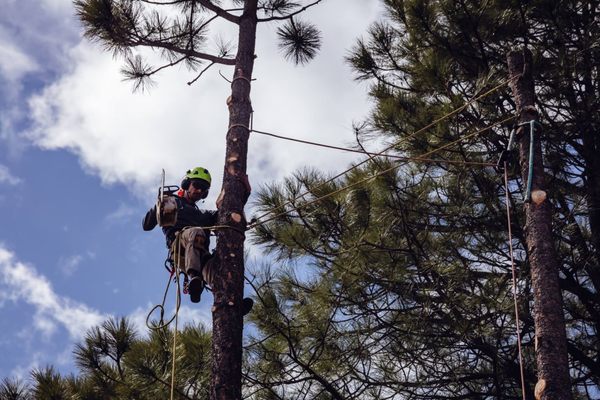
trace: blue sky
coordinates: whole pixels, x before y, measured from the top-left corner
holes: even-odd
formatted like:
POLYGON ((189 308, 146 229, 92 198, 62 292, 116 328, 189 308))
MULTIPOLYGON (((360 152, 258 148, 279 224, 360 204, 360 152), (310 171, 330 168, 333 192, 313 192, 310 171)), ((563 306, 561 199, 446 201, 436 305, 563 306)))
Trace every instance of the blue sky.
MULTIPOLYGON (((230 87, 214 69, 190 88, 186 83, 195 76, 183 68, 166 71, 156 78, 156 85, 147 93, 132 93, 132 83, 123 82, 119 71, 122 63, 84 39, 70 0, 3 0, 3 11, 0 15, 0 217, 0 319, 4 322, 0 331, 0 377, 13 376, 27 377, 29 369, 51 364, 63 372, 73 372, 72 344, 80 340, 88 328, 111 316, 128 316, 142 328, 147 311, 160 300, 168 277, 162 265, 166 254, 161 231, 142 232, 141 217, 154 201, 162 167, 167 170, 167 183, 178 184, 185 170, 201 164, 213 171, 214 187, 204 206, 212 209, 221 184, 227 117, 225 102, 230 87)), ((305 15, 323 30, 323 46, 317 59, 306 67, 295 67, 284 61, 274 41, 275 24, 259 28, 256 66, 252 94, 255 128, 306 139, 342 145, 353 143, 352 122, 361 120, 370 111, 366 86, 353 81, 351 70, 342 60, 355 41, 382 12, 377 2, 360 0, 328 0, 305 15)), ((278 180, 296 169, 310 166, 335 173, 356 157, 252 135, 247 163, 252 187, 278 180)), ((211 295, 205 295, 198 306, 185 301, 181 312, 184 321, 210 324, 211 295)), ((226 25, 217 27, 216 35, 235 37, 226 25)), ((263 256, 260 249, 252 248, 250 264, 263 256)), ((220 68, 224 75, 232 75, 228 68, 220 68)))

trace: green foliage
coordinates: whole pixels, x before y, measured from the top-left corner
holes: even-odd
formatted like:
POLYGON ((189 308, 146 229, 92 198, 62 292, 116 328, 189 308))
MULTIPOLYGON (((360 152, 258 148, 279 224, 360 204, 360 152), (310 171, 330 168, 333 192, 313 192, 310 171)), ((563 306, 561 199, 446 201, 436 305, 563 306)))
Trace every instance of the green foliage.
MULTIPOLYGON (((234 65, 236 48, 228 41, 222 40, 220 36, 211 37, 210 30, 211 24, 217 20, 225 20, 229 23, 239 24, 244 2, 239 0, 216 2, 205 0, 181 0, 169 2, 126 0, 73 0, 76 14, 82 23, 86 37, 103 45, 106 50, 125 60, 121 71, 126 79, 134 82, 134 90, 144 90, 154 84, 152 77, 161 70, 182 63, 197 76, 188 83, 193 83, 214 64, 234 65), (164 64, 155 66, 147 62, 137 50, 143 48, 149 48, 160 53, 164 64)), ((279 45, 285 57, 297 64, 304 64, 314 58, 320 48, 321 34, 313 24, 294 19, 299 13, 316 4, 303 1, 277 0, 259 0, 257 10, 258 23, 275 21, 281 24, 277 29, 279 45)))
POLYGON ((34 383, 33 388, 31 392, 33 399, 40 400, 67 400, 69 396, 68 388, 65 381, 61 377, 59 373, 51 366, 40 369, 35 369, 31 372, 31 376, 34 383))
MULTIPOLYGON (((78 375, 63 377, 51 366, 41 369, 34 369, 31 373, 31 382, 27 383, 5 378, 0 385, 0 400, 71 400, 75 399, 96 400, 108 400, 130 399, 147 400, 170 397, 174 332, 167 329, 150 330, 148 338, 140 338, 126 318, 115 320, 111 319, 88 331, 84 340, 75 347, 74 354, 76 363, 80 370, 78 375)), ((175 398, 195 400, 209 399, 211 342, 210 334, 200 327, 186 326, 177 335, 175 382, 175 398)))
MULTIPOLYGON (((389 17, 372 25, 366 38, 359 40, 348 57, 358 79, 370 82, 375 107, 364 128, 357 131, 357 142, 377 135, 393 145, 395 155, 438 160, 398 164, 380 157, 333 181, 315 171, 297 173, 280 184, 271 184, 261 189, 256 202, 261 214, 271 210, 277 217, 258 228, 253 242, 263 245, 283 266, 271 266, 256 278, 258 305, 253 318, 259 330, 250 346, 249 380, 264 398, 306 399, 313 398, 396 398, 411 399, 452 398, 521 398, 502 176, 491 168, 464 163, 495 162, 511 131, 511 123, 496 123, 514 114, 514 105, 506 85, 459 109, 464 104, 506 81, 506 53, 525 44, 534 52, 534 70, 543 135, 549 194, 554 206, 555 241, 561 258, 560 278, 568 327, 570 367, 576 395, 584 397, 590 388, 600 386, 599 322, 600 308, 600 135, 598 24, 598 2, 556 1, 385 0, 389 17), (397 169, 360 184, 356 184, 396 165, 397 169)), ((533 384, 536 380, 531 293, 523 225, 521 172, 513 161, 508 174, 516 259, 527 398, 533 398, 533 384)))
POLYGON ((30 400, 31 396, 29 391, 27 385, 21 381, 17 379, 7 378, 3 378, 2 382, 0 382, 0 400, 30 400))
POLYGON ((305 64, 314 58, 320 47, 321 36, 319 30, 313 25, 299 20, 295 21, 292 17, 287 24, 277 29, 277 34, 280 40, 279 47, 283 51, 286 58, 291 60, 296 64, 305 64))
MULTIPOLYGON (((127 52, 128 46, 134 44, 135 38, 133 32, 140 22, 141 14, 139 3, 131 1, 93 0, 75 0, 74 4, 77 16, 83 22, 85 30, 85 35, 88 39, 102 43, 108 50, 116 53, 127 52)), ((165 26, 159 22, 158 26, 165 26)))

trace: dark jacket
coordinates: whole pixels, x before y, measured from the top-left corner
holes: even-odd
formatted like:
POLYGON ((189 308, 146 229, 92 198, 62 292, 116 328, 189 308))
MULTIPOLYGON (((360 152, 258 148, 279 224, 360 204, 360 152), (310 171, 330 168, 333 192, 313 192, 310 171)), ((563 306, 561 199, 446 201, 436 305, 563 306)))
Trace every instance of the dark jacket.
MULTIPOLYGON (((183 197, 175 196, 178 208, 176 224, 171 227, 163 227, 162 229, 167 241, 167 247, 170 247, 175 238, 175 234, 182 229, 189 226, 208 227, 216 225, 218 211, 214 210, 201 210, 195 204, 190 202, 183 197)), ((149 231, 158 225, 156 214, 156 204, 146 214, 143 220, 142 226, 145 231, 149 231)), ((205 242, 207 248, 209 247, 210 235, 210 230, 205 230, 207 240, 205 242)))

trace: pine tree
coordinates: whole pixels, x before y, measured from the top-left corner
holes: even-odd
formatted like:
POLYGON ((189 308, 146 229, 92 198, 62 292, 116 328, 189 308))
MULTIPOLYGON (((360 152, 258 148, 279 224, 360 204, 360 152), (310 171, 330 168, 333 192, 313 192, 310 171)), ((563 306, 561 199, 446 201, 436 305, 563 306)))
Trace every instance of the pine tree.
POLYGON ((25 383, 18 379, 4 378, 0 384, 0 400, 30 400, 31 396, 28 388, 25 383))
MULTIPOLYGON (((268 395, 302 399, 325 393, 334 398, 383 398, 394 395, 409 399, 454 398, 521 398, 509 260, 502 176, 491 168, 460 163, 495 162, 506 145, 514 123, 502 121, 514 115, 515 107, 506 84, 418 135, 420 129, 507 80, 506 53, 517 46, 528 46, 533 52, 537 101, 543 132, 548 196, 554 208, 554 242, 560 257, 560 278, 568 336, 569 365, 576 396, 588 396, 589 387, 598 387, 600 374, 598 333, 600 319, 598 221, 598 156, 600 152, 598 86, 598 1, 413 1, 385 0, 390 18, 372 26, 367 37, 358 41, 349 58, 360 79, 372 82, 371 93, 376 105, 368 124, 357 128, 357 148, 365 147, 367 138, 382 135, 395 145, 395 156, 418 157, 486 127, 493 127, 432 155, 438 163, 410 162, 369 182, 357 183, 398 163, 380 158, 360 167, 341 180, 323 185, 327 177, 311 172, 300 173, 281 184, 264 188, 259 199, 260 211, 291 212, 260 227, 256 239, 289 267, 257 277, 256 285, 264 310, 253 315, 261 330, 252 343, 251 381, 268 395), (315 314, 326 319, 328 336, 316 334, 315 314), (307 206, 302 205, 352 183, 357 186, 307 206), (294 373, 281 376, 270 373, 281 364, 294 373)), ((536 375, 531 285, 523 216, 523 183, 518 165, 511 161, 509 186, 519 281, 518 286, 527 398, 532 398, 536 375)))
POLYGON ((214 302, 213 311, 213 348, 212 399, 241 399, 242 329, 242 303, 244 279, 244 245, 246 223, 243 211, 247 192, 246 183, 247 146, 251 111, 250 90, 253 69, 256 29, 258 23, 281 22, 277 34, 286 56, 296 63, 304 63, 314 57, 319 47, 320 33, 314 26, 298 19, 297 15, 322 1, 260 0, 234 0, 223 2, 208 0, 181 0, 166 2, 143 0, 74 0, 77 13, 84 25, 86 37, 100 42, 109 50, 125 58, 125 76, 136 81, 136 87, 143 88, 150 78, 164 68, 183 63, 196 75, 190 82, 191 84, 213 65, 229 65, 234 67, 231 95, 227 103, 229 110, 229 126, 226 132, 226 149, 223 185, 220 195, 219 225, 231 228, 218 231, 216 254, 220 271, 213 285, 214 302), (228 23, 239 29, 236 54, 226 45, 222 45, 215 54, 206 51, 210 24, 217 20, 228 23), (134 51, 142 46, 160 51, 165 61, 164 65, 152 68, 134 51))
POLYGON ((210 394, 211 346, 211 335, 199 326, 186 326, 178 332, 176 351, 173 355, 173 338, 174 332, 166 327, 149 329, 147 337, 141 337, 126 318, 110 319, 100 325, 90 329, 83 340, 74 347, 75 364, 79 369, 78 374, 63 376, 52 366, 31 370, 31 380, 27 382, 5 378, 0 386, 0 400, 48 400, 75 399, 98 400, 148 400, 160 398, 170 398, 173 357, 176 357, 174 399, 207 400, 210 394))

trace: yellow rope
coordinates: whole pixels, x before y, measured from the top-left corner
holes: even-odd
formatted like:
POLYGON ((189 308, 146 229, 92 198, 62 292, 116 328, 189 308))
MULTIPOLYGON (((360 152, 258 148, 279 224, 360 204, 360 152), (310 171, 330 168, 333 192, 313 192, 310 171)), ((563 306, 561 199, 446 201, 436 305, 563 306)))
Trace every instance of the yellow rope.
POLYGON ((521 328, 518 305, 517 280, 516 268, 514 258, 512 239, 512 228, 510 202, 509 196, 510 196, 508 181, 508 166, 506 160, 504 163, 504 175, 505 197, 507 220, 508 239, 512 276, 512 286, 515 318, 517 342, 521 385, 522 396, 523 400, 526 400, 525 389, 525 381, 523 361, 522 342, 520 329, 521 328))
POLYGON ((178 319, 179 305, 181 300, 180 295, 179 266, 179 262, 178 264, 180 254, 179 235, 177 235, 176 239, 174 256, 175 260, 174 264, 176 281, 177 284, 176 297, 175 325, 173 338, 172 357, 171 385, 170 392, 170 400, 173 400, 174 396, 175 379, 176 351, 176 344, 178 329, 178 319))
MULTIPOLYGON (((269 218, 250 224, 247 228, 247 230, 253 229, 259 226, 299 209, 304 208, 322 200, 366 182, 373 180, 377 177, 394 170, 405 164, 399 163, 395 165, 356 182, 342 187, 334 191, 314 199, 296 207, 295 210, 285 211, 274 215, 269 218)), ((462 141, 475 136, 483 132, 508 121, 516 117, 512 116, 503 120, 459 138, 451 142, 416 157, 412 158, 412 161, 417 161, 462 141)), ((316 186, 320 187, 321 185, 316 186)))
MULTIPOLYGON (((511 81, 520 77, 521 75, 508 79, 482 94, 476 96, 459 107, 444 115, 425 126, 400 139, 399 140, 376 153, 372 153, 364 160, 356 164, 335 176, 318 185, 315 189, 320 188, 355 169, 365 164, 376 157, 381 156, 385 156, 385 153, 395 147, 407 141, 434 126, 438 123, 460 112, 476 101, 482 99, 500 89, 511 81)), ((305 191, 282 205, 283 206, 291 204, 296 200, 301 198, 307 194, 309 194, 309 191, 305 191)), ((274 212, 269 211, 255 218, 258 221, 274 212)), ((432 153, 428 153, 416 158, 420 158, 424 161, 426 156, 432 153)), ((257 226, 255 223, 247 229, 257 226)), ((269 218, 268 221, 272 220, 274 218, 269 218)), ((249 128, 244 126, 246 129, 250 130, 249 128)))
MULTIPOLYGON (((170 275, 168 279, 167 285, 164 292, 163 297, 162 303, 154 306, 147 315, 146 320, 146 326, 151 330, 159 330, 165 328, 172 323, 175 319, 181 303, 180 295, 177 296, 176 311, 175 315, 166 322, 164 322, 164 314, 165 310, 164 307, 170 286, 171 282, 171 277, 174 275, 170 275), (158 323, 154 326, 150 323, 150 318, 156 309, 160 309, 160 319, 158 323)), ((179 238, 177 234, 174 245, 179 250, 179 238)), ((177 262, 178 261, 174 260, 173 264, 174 274, 178 269, 177 262)), ((180 291, 180 284, 179 279, 178 275, 176 278, 177 286, 177 290, 180 291)), ((178 251, 174 251, 174 256, 179 255, 178 251)))

